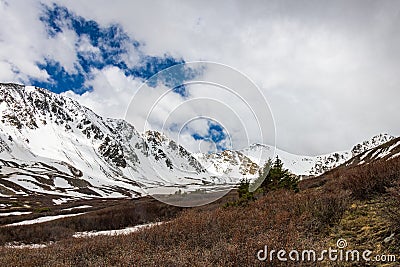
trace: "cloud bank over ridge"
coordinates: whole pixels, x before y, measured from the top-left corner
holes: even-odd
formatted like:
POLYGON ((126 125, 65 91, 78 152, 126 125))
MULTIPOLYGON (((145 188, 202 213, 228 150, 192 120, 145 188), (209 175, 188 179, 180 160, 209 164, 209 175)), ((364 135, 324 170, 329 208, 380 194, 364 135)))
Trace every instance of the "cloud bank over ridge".
MULTIPOLYGON (((337 1, 326 3, 318 1, 255 1, 248 3, 237 1, 222 2, 192 1, 153 2, 139 1, 0 1, 0 21, 3 26, 0 31, 0 81, 5 82, 16 82, 39 85, 75 98, 102 115, 113 117, 123 117, 130 100, 142 82, 158 70, 178 63, 200 60, 214 61, 229 65, 248 75, 260 88, 267 98, 275 118, 277 131, 277 146, 294 153, 310 155, 346 149, 355 143, 380 132, 387 132, 394 135, 400 135, 398 106, 400 77, 398 73, 400 58, 400 4, 396 1, 337 1)), ((212 127, 203 125, 192 129, 200 132, 201 127, 208 127, 202 136, 209 136, 212 127)), ((184 101, 182 94, 173 94, 175 101, 184 101)), ((192 95, 198 93, 200 89, 188 88, 192 95)), ((199 141, 192 132, 190 141, 199 141)))

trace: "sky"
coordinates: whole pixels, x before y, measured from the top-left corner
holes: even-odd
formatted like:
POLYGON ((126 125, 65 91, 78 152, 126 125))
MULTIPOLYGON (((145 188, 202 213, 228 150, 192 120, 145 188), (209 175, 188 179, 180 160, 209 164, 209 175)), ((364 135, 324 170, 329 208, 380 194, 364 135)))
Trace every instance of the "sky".
POLYGON ((140 131, 147 117, 148 129, 163 130, 167 135, 180 139, 183 145, 196 152, 200 147, 207 152, 241 148, 252 142, 276 143, 277 147, 296 154, 313 155, 349 149, 355 144, 382 132, 400 136, 400 114, 398 107, 400 96, 400 1, 375 1, 366 0, 340 1, 117 1, 87 0, 83 1, 14 1, 0 0, 0 81, 39 86, 75 99, 102 116, 127 119, 140 131), (177 67, 173 75, 158 78, 154 83, 143 83, 158 72, 170 67, 194 61, 215 62, 247 78, 253 85, 229 75, 232 92, 210 85, 186 85, 190 80, 211 79, 225 71, 217 68, 195 68, 177 67), (260 130, 252 113, 255 109, 261 129, 275 133, 259 138, 260 130), (165 95, 148 118, 150 108, 160 95, 165 95), (185 84, 173 89, 170 84, 185 84))

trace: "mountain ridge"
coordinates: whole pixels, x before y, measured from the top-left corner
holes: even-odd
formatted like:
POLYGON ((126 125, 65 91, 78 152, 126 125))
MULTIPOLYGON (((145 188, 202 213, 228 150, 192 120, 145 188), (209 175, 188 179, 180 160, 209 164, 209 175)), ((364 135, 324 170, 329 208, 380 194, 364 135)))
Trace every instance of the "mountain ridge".
POLYGON ((382 134, 354 146, 351 150, 312 157, 291 154, 267 145, 256 144, 239 151, 227 151, 211 154, 193 154, 158 131, 149 131, 140 134, 131 124, 121 119, 103 118, 88 108, 67 97, 53 93, 43 88, 13 84, 0 84, 0 195, 7 196, 14 194, 28 194, 35 193, 74 197, 134 197, 146 194, 148 189, 163 187, 168 189, 171 194, 178 188, 192 190, 201 189, 206 186, 216 187, 224 185, 234 185, 242 178, 256 179, 258 168, 277 153, 289 170, 298 175, 319 175, 346 162, 351 158, 393 139, 390 135, 382 134))
POLYGON ((204 178, 209 179, 213 177, 203 177, 204 170, 198 162, 182 147, 170 142, 168 144, 160 143, 149 134, 143 135, 136 131, 134 127, 125 121, 111 118, 104 119, 72 99, 52 93, 44 89, 28 87, 12 84, 1 84, 0 89, 0 110, 1 114, 0 135, 2 151, 1 156, 5 167, 10 164, 19 168, 15 174, 10 170, 2 169, 2 181, 9 180, 30 191, 40 191, 44 187, 52 189, 56 193, 68 192, 82 197, 86 195, 115 196, 125 196, 140 195, 144 193, 143 188, 167 185, 192 183, 194 178, 199 185, 203 184, 204 178), (66 163, 83 172, 81 186, 71 184, 72 177, 66 178, 65 171, 61 170, 66 163), (41 169, 33 174, 31 169, 27 172, 20 167, 30 168, 41 163, 56 166, 58 172, 51 175, 47 169, 41 169), (171 158, 175 158, 175 163, 191 173, 194 177, 184 178, 189 174, 181 169, 171 172, 172 165, 167 163, 171 158), (22 179, 21 171, 31 177, 22 179), (57 184, 57 180, 62 180, 63 186, 57 184), (163 176, 168 176, 171 180, 165 180, 163 176), (158 146, 164 146, 161 151, 158 146))

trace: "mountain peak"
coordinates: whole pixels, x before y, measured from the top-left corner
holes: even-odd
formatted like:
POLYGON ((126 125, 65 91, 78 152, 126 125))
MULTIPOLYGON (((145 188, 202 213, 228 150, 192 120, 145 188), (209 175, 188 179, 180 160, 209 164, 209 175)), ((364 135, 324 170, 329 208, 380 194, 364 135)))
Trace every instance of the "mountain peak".
POLYGON ((378 146, 395 138, 387 134, 380 134, 355 146, 352 150, 313 157, 291 154, 266 144, 256 143, 237 151, 232 150, 211 154, 193 154, 162 133, 155 131, 138 132, 134 127, 124 120, 101 117, 72 99, 38 87, 9 83, 0 83, 0 167, 3 176, 0 180, 0 193, 2 188, 10 188, 10 194, 29 194, 33 192, 69 196, 102 196, 123 197, 142 194, 146 189, 161 188, 175 191, 176 187, 182 188, 236 184, 242 178, 252 179, 258 176, 257 169, 276 153, 289 170, 298 175, 318 175, 339 165, 350 159, 353 155, 378 146))
POLYGON ((27 86, 22 84, 12 83, 0 83, 0 91, 4 93, 5 92, 7 92, 13 95, 16 93, 21 94, 29 94, 35 92, 46 93, 50 94, 54 94, 54 93, 46 89, 37 87, 35 86, 27 86))
POLYGON ((389 134, 385 133, 381 133, 374 136, 370 138, 370 139, 357 144, 353 147, 351 151, 353 156, 359 155, 360 154, 366 151, 376 147, 392 140, 396 138, 395 137, 389 134))
MULTIPOLYGON (((140 194, 147 188, 193 184, 200 186, 213 181, 212 177, 205 169, 188 151, 160 133, 152 131, 142 134, 124 120, 101 117, 72 99, 41 88, 16 84, 0 84, 0 167, 3 176, 0 180, 0 188, 9 185, 11 194, 29 194, 33 192, 70 196, 100 196, 127 197, 140 194)), ((225 182, 222 177, 220 183, 225 182)))
POLYGON ((21 90, 21 89, 25 89, 25 85, 21 84, 13 83, 0 83, 0 90, 3 90, 5 88, 13 88, 21 90))

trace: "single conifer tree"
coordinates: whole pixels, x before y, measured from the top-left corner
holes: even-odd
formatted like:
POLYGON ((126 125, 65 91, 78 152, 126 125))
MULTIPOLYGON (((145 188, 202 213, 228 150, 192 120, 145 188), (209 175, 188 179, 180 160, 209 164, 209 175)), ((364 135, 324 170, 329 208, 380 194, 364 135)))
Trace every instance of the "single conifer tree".
POLYGON ((277 156, 275 161, 271 165, 271 161, 267 162, 264 167, 260 172, 260 177, 265 177, 261 185, 262 190, 263 189, 264 193, 268 193, 270 191, 280 189, 282 188, 292 190, 296 192, 300 191, 298 187, 299 178, 289 172, 289 170, 283 167, 283 162, 277 156), (268 172, 266 176, 265 172, 268 172))

